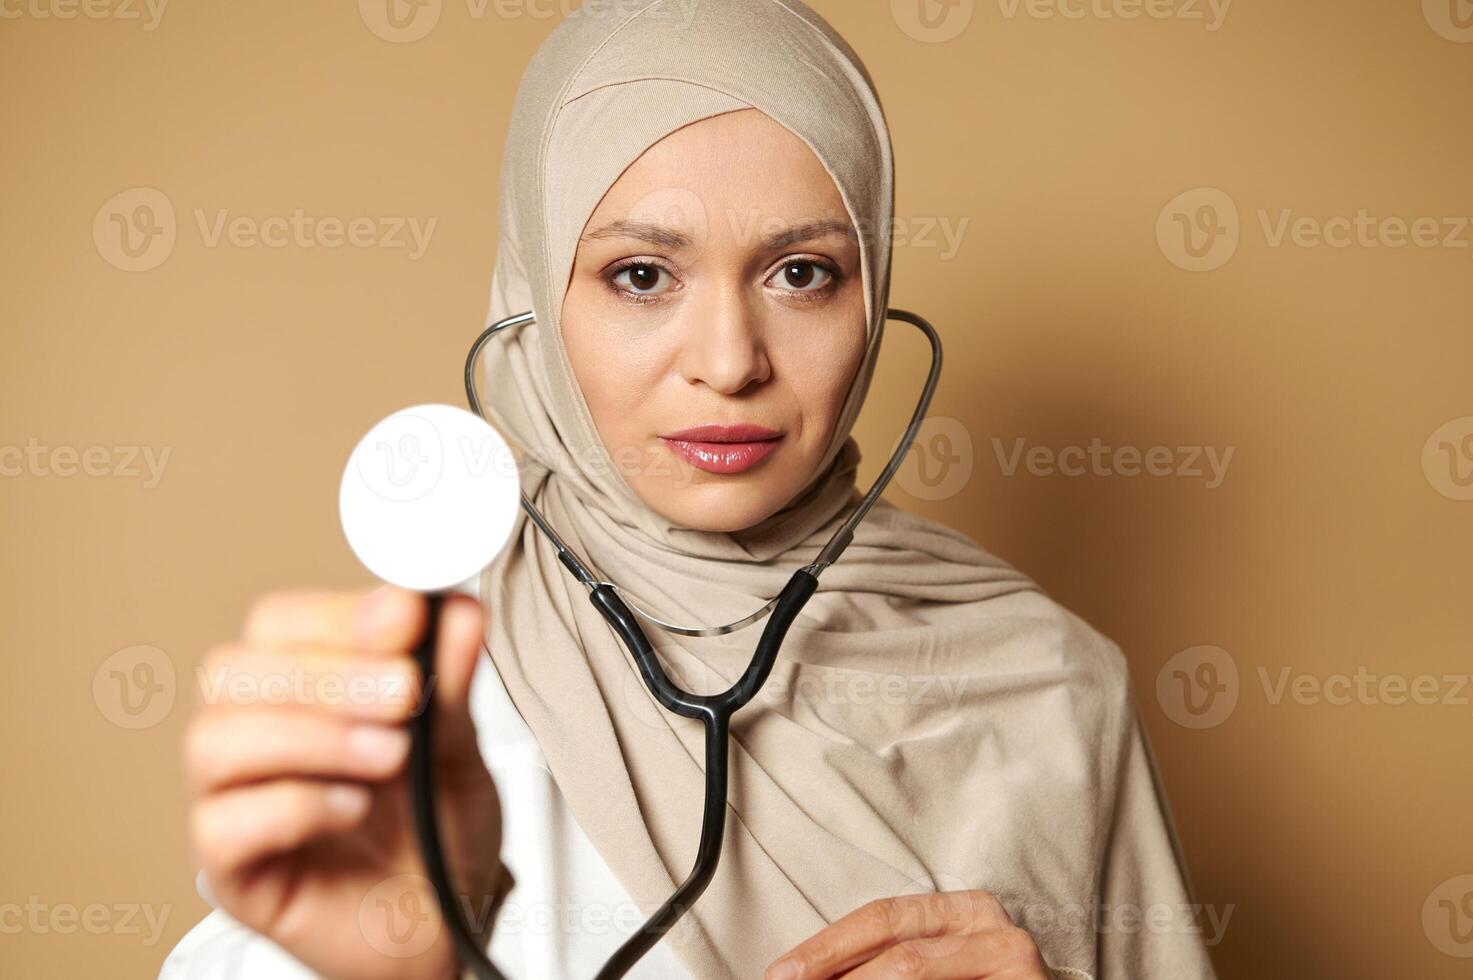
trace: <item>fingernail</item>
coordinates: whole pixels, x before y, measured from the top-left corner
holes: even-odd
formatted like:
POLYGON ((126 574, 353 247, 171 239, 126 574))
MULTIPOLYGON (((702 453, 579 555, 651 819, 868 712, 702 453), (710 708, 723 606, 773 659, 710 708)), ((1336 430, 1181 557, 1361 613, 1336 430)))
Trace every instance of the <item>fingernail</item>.
POLYGON ((764 980, 796 980, 800 971, 799 964, 793 960, 781 959, 770 965, 765 974, 764 980))
POLYGON ((328 788, 325 795, 326 806, 331 813, 346 818, 356 818, 366 812, 370 802, 368 790, 359 786, 340 784, 328 788))
POLYGON ((401 728, 392 728, 375 725, 354 726, 348 733, 347 741, 349 750, 358 761, 376 766, 388 767, 399 764, 409 748, 409 734, 401 728))

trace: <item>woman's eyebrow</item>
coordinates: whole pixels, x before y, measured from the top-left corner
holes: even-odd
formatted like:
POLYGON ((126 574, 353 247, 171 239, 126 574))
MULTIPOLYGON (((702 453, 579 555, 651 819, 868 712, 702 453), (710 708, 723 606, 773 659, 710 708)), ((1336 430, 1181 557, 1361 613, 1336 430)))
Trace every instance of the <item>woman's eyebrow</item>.
POLYGON ((685 248, 691 246, 691 239, 681 231, 650 223, 620 219, 582 236, 583 241, 612 238, 631 238, 641 240, 656 246, 677 249, 685 248))
POLYGON ((800 242, 826 237, 831 234, 837 234, 856 240, 857 236, 849 221, 840 219, 826 219, 808 222, 772 232, 764 236, 763 243, 767 248, 780 248, 800 242))
MULTIPOLYGON (((678 230, 649 222, 618 219, 598 229, 589 232, 582 236, 583 241, 618 238, 637 239, 659 247, 674 249, 688 248, 692 243, 691 237, 678 230)), ((835 234, 857 240, 857 236, 849 221, 841 219, 822 219, 791 226, 766 233, 761 240, 766 248, 778 248, 835 234)))

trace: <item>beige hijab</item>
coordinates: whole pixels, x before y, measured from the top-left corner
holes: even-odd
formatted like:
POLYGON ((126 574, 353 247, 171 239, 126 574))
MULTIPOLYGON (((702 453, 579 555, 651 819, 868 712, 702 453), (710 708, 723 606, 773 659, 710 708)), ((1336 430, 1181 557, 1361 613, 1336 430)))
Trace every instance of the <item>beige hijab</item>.
MULTIPOLYGON (((589 0, 548 37, 521 78, 500 175, 500 239, 487 322, 532 309, 538 322, 488 346, 484 399, 495 424, 522 453, 522 485, 567 542, 641 607, 668 621, 714 624, 739 619, 777 593, 796 569, 810 562, 856 500, 857 445, 850 435, 878 355, 889 290, 894 175, 888 128, 869 75, 855 53, 817 14, 796 0, 589 0), (639 500, 605 450, 569 367, 558 318, 583 225, 611 184, 645 149, 682 126, 724 112, 756 107, 803 139, 832 175, 860 235, 870 339, 831 445, 806 489, 778 514, 738 534, 712 533, 672 525, 639 500)), ((793 626, 766 690, 734 719, 727 837, 718 874, 693 912, 666 940, 698 978, 758 977, 773 958, 870 899, 924 890, 991 889, 1035 936, 1051 965, 1133 978, 1210 976, 1196 935, 1099 938, 1085 910, 1110 897, 1141 903, 1186 901, 1169 822, 1160 808, 1119 652, 1018 573, 958 532, 881 502, 793 626)), ((646 691, 623 647, 531 522, 523 519, 510 547, 481 579, 491 657, 513 703, 535 736, 579 824, 636 902, 652 912, 690 871, 702 817, 703 753, 700 724, 663 712, 646 691)), ((761 625, 724 637, 688 638, 647 630, 674 680, 702 693, 724 689, 743 672, 761 625)))

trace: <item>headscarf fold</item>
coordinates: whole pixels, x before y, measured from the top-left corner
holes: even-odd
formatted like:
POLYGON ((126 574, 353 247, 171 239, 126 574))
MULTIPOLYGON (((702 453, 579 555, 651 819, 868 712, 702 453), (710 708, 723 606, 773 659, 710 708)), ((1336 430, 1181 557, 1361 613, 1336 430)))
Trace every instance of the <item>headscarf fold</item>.
MULTIPOLYGON (((775 596, 795 570, 811 562, 860 497, 854 481, 860 453, 851 433, 878 357, 889 293, 894 176, 888 127, 868 72, 843 38, 799 0, 591 0, 558 25, 521 77, 500 175, 499 241, 487 323, 531 309, 537 321, 487 345, 483 397, 493 422, 519 452, 522 486, 567 543, 641 607, 668 621, 714 624, 739 619, 775 596), (721 113, 758 108, 804 141, 833 178, 860 239, 867 318, 867 346, 822 462, 789 505, 750 529, 722 534, 675 525, 640 501, 603 446, 563 349, 559 317, 579 238, 604 193, 647 148, 683 126, 721 113)), ((1118 650, 1045 597, 1031 581, 960 533, 880 501, 792 627, 766 689, 733 720, 727 833, 718 874, 692 912, 666 939, 697 978, 758 977, 772 959, 868 900, 916 891, 986 888, 998 894, 1026 927, 1039 909, 1098 896, 1121 778, 1147 760, 1130 746, 1135 724, 1118 650)), ((698 722, 663 712, 644 687, 630 657, 534 525, 523 518, 507 550, 482 575, 488 651, 513 704, 531 729, 576 820, 635 901, 651 911, 669 897, 694 862, 703 798, 703 732, 698 722)), ((722 690, 742 675, 761 624, 725 636, 690 638, 647 630, 674 681, 702 694, 722 690)), ((1034 921, 1035 936, 1053 964, 1092 970, 1098 956, 1092 929, 1045 928, 1034 921)), ((1180 883, 1169 849, 1162 881, 1180 883)))

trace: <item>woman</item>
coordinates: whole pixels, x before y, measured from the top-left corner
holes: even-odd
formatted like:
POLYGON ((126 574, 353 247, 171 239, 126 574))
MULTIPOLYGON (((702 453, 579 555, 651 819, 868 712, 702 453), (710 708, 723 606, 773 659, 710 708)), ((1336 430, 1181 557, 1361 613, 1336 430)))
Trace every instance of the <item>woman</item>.
MULTIPOLYGON (((877 360, 889 291, 894 174, 887 126, 867 71, 842 39, 798 0, 588 3, 549 36, 522 79, 507 141, 490 318, 533 309, 538 321, 488 350, 487 409, 524 456, 523 485, 562 536, 641 607, 670 622, 718 624, 746 616, 810 560, 857 500, 857 447, 850 434, 877 360)), ((727 836, 716 878, 694 909, 630 974, 645 977, 820 977, 1210 978, 1171 824, 1118 649, 961 533, 880 503, 793 626, 767 689, 734 720, 727 836)), ((700 726, 655 708, 622 647, 532 524, 524 521, 510 547, 481 577, 481 602, 462 596, 447 606, 439 638, 441 814, 458 892, 500 967, 512 977, 588 977, 689 870, 702 813, 700 726)), ((301 697, 286 705, 208 704, 191 729, 185 756, 199 796, 191 820, 206 889, 218 907, 169 958, 182 976, 452 977, 458 967, 416 853, 405 798, 405 699, 342 703, 301 697)), ((402 680, 425 612, 415 596, 387 588, 365 597, 310 594, 271 596, 253 607, 241 640, 214 653, 207 671, 252 679, 291 669, 402 680)), ((721 690, 745 669, 756 630, 722 637, 650 636, 674 676, 695 690, 721 690)))

